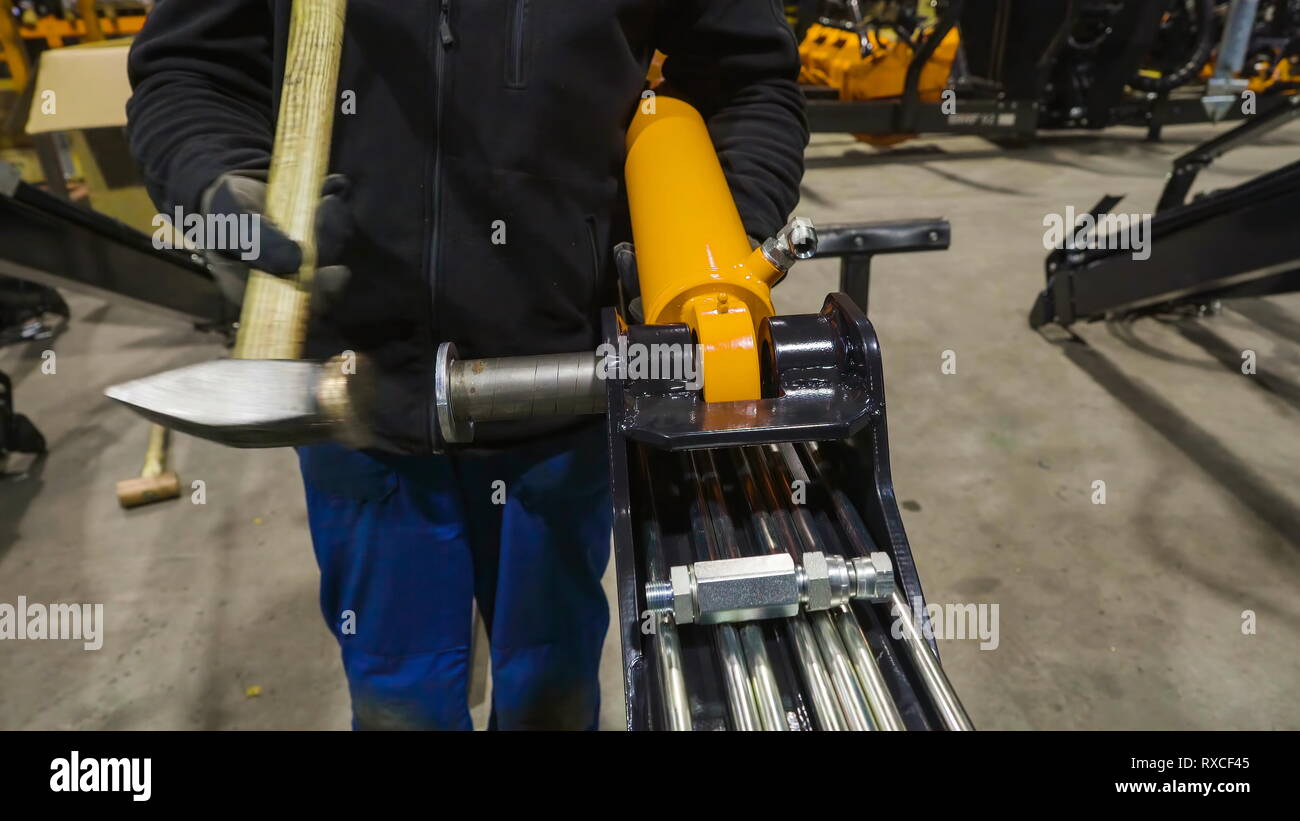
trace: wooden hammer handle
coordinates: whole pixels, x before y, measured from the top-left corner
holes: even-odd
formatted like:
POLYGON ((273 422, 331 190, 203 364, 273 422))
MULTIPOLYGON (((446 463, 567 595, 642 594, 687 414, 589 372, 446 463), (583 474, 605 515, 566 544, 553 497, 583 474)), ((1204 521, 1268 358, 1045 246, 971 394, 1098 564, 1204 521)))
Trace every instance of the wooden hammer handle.
POLYGON ((233 357, 245 359, 297 359, 301 356, 308 318, 311 281, 316 266, 315 239, 316 213, 329 160, 338 74, 343 40, 346 0, 296 0, 292 5, 284 78, 269 176, 265 215, 302 248, 303 259, 296 279, 278 277, 254 270, 249 274, 233 357))
POLYGON ((141 474, 142 478, 153 478, 159 476, 165 471, 166 464, 169 430, 163 426, 158 424, 152 424, 150 430, 150 436, 143 468, 141 474))

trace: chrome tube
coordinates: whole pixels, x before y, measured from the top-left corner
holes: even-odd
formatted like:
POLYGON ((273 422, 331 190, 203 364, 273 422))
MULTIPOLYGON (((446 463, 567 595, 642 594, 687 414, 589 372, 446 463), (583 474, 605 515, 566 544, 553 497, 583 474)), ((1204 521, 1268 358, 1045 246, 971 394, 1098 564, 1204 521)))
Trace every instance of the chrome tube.
POLYGON ((750 678, 750 685, 758 711, 763 731, 783 731, 789 729, 779 690, 767 651, 761 626, 751 623, 740 626, 739 631, 748 666, 750 678))
POLYGON ((761 729, 761 721, 755 705, 745 656, 738 632, 732 624, 724 624, 713 627, 715 644, 721 665, 733 724, 737 731, 755 731, 761 729))
POLYGON ((824 664, 813 632, 803 613, 787 620, 791 641, 802 669, 820 728, 824 731, 841 731, 849 729, 833 688, 833 684, 824 664))
MULTIPOLYGON (((653 637, 661 686, 664 694, 664 722, 670 731, 688 731, 693 728, 684 674, 680 644, 672 614, 663 614, 656 619, 653 637)), ((647 578, 651 581, 666 581, 668 577, 662 551, 661 537, 657 524, 659 520, 654 505, 653 493, 649 495, 650 510, 644 525, 646 565, 647 578)), ((638 452, 638 460, 643 480, 649 486, 653 486, 653 478, 644 452, 638 452)))
MULTIPOLYGON (((836 731, 849 729, 849 723, 838 699, 836 687, 805 613, 800 614, 785 620, 785 627, 802 673, 818 720, 823 730, 836 731)), ((785 538, 778 536, 777 529, 782 523, 776 522, 763 509, 759 486, 766 477, 766 488, 775 511, 781 511, 779 500, 774 497, 769 477, 762 476, 761 451, 755 451, 760 459, 756 466, 750 459, 750 448, 733 451, 733 456, 746 498, 752 510, 762 548, 773 554, 787 552, 798 561, 801 555, 797 541, 787 527, 782 528, 785 538)))
MULTIPOLYGON (((756 648, 748 660, 738 632, 733 624, 713 626, 714 647, 723 675, 732 724, 738 730, 760 730, 763 726, 762 715, 770 716, 775 712, 785 716, 779 700, 779 693, 765 648, 756 648), (755 700, 761 697, 766 700, 761 712, 755 700), (772 701, 772 693, 777 693, 775 706, 772 701)), ((705 480, 703 459, 697 459, 693 452, 682 456, 682 462, 694 485, 695 499, 690 511, 693 536, 707 559, 725 558, 723 550, 716 528, 730 525, 725 519, 725 506, 715 469, 708 484, 705 480), (714 489, 705 484, 716 485, 716 499, 710 499, 714 489)), ((785 729, 783 719, 777 729, 785 729)), ((706 467, 714 467, 710 459, 706 467)))
MULTIPOLYGON (((945 728, 951 730, 972 730, 973 726, 934 652, 914 621, 902 594, 897 589, 892 596, 892 605, 901 626, 902 641, 945 728)), ((869 555, 874 549, 874 544, 859 515, 842 491, 827 482, 820 465, 814 457, 815 445, 803 445, 806 462, 830 496, 838 520, 857 555, 869 555)), ((784 456, 798 460, 793 448, 782 447, 784 456)))
MULTIPOLYGON (((762 728, 771 731, 789 730, 779 689, 760 626, 746 623, 739 628, 751 679, 751 692, 758 713, 762 720, 762 728)), ((715 536, 718 558, 738 558, 742 555, 735 537, 734 528, 728 514, 717 467, 712 452, 705 450, 700 455, 700 459, 694 462, 698 468, 702 462, 708 470, 707 481, 697 469, 695 476, 703 485, 711 502, 704 510, 710 521, 715 536)))
MULTIPOLYGON (((864 696, 874 723, 878 729, 894 731, 907 729, 871 651, 861 627, 851 607, 843 607, 833 614, 832 620, 839 634, 864 696)), ((787 499, 792 499, 794 474, 788 465, 779 463, 773 466, 762 449, 754 448, 749 455, 749 462, 758 469, 757 474, 774 504, 781 504, 780 488, 784 485, 787 499)), ((809 512, 805 507, 789 502, 789 515, 805 551, 824 550, 809 512)), ((781 447, 773 446, 772 450, 779 456, 782 452, 781 447)))
POLYGON ((831 617, 836 626, 864 692, 874 720, 879 729, 889 731, 905 731, 906 727, 892 697, 856 616, 850 607, 844 606, 831 611, 831 617))
POLYGON ((672 615, 663 615, 658 619, 654 637, 662 689, 664 693, 665 720, 667 728, 672 731, 688 731, 692 729, 692 722, 687 694, 679 639, 672 615))
POLYGON ((946 729, 958 731, 974 730, 973 725, 930 645, 918 628, 905 601, 899 591, 894 591, 892 603, 901 627, 902 639, 946 729))
POLYGON ((820 611, 807 614, 819 647, 829 671, 835 692, 849 729, 854 730, 873 730, 877 729, 861 687, 858 682, 847 654, 826 612, 820 611))

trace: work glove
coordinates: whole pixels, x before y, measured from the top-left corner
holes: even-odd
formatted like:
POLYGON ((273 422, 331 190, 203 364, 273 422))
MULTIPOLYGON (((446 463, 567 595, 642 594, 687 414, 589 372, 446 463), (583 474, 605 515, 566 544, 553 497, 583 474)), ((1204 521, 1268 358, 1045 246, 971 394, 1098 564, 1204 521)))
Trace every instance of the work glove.
MULTIPOLYGON (((237 218, 260 215, 260 229, 255 256, 243 260, 241 249, 203 249, 204 256, 224 296, 236 306, 241 306, 250 267, 282 278, 297 275, 302 262, 302 252, 299 246, 264 214, 266 195, 265 171, 236 171, 221 175, 202 195, 201 207, 205 215, 233 216, 237 218)), ((325 178, 316 217, 316 255, 317 269, 313 278, 310 304, 314 314, 326 311, 344 288, 350 275, 349 269, 337 262, 354 230, 354 221, 346 199, 349 184, 346 176, 335 174, 325 178)))

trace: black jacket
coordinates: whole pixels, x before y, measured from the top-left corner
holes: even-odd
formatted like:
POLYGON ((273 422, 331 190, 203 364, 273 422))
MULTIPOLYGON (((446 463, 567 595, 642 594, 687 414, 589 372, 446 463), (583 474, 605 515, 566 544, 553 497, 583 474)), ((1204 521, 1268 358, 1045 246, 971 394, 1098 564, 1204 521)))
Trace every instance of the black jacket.
MULTIPOLYGON (((797 43, 774 0, 349 0, 339 93, 354 92, 355 114, 336 113, 330 171, 347 175, 358 230, 342 260, 354 273, 336 309, 313 324, 307 355, 323 358, 348 348, 370 356, 381 367, 378 431, 386 448, 430 452, 432 361, 439 341, 453 340, 465 357, 591 350, 597 343, 599 308, 615 302, 612 244, 629 237, 622 181, 625 130, 645 85, 646 70, 656 48, 668 55, 663 72, 674 93, 695 103, 705 116, 748 232, 762 238, 777 230, 797 201, 807 135, 797 77, 797 43), (493 231, 504 222, 506 244, 493 244, 493 231)), ((132 48, 129 65, 134 94, 128 105, 130 142, 158 207, 198 212, 201 193, 221 172, 268 167, 287 36, 290 0, 163 0, 153 11, 132 48)), ((503 441, 538 433, 536 424, 480 428, 478 441, 503 441)))

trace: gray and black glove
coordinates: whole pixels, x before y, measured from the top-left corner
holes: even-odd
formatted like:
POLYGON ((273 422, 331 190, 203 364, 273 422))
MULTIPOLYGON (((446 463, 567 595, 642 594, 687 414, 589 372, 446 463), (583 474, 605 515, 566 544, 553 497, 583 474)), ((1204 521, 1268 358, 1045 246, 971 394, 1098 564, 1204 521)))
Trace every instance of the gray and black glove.
MULTIPOLYGON (((266 196, 265 171, 237 171, 221 175, 203 194, 201 206, 205 214, 239 219, 260 214, 260 229, 255 256, 236 249, 203 249, 204 256, 223 294, 236 306, 241 305, 250 267, 278 276, 287 277, 297 274, 302 262, 302 251, 264 212, 266 196)), ((340 256, 354 230, 352 213, 346 202, 348 180, 344 175, 334 174, 325 179, 316 217, 316 249, 317 269, 313 279, 312 310, 318 313, 326 309, 346 285, 351 272, 339 262, 340 256)))

